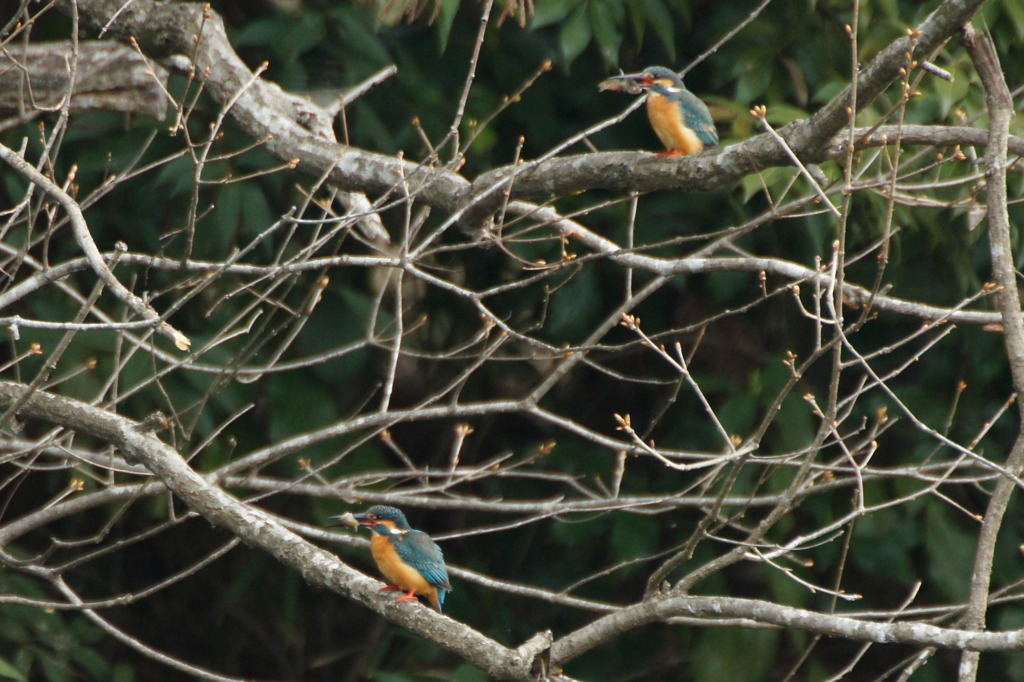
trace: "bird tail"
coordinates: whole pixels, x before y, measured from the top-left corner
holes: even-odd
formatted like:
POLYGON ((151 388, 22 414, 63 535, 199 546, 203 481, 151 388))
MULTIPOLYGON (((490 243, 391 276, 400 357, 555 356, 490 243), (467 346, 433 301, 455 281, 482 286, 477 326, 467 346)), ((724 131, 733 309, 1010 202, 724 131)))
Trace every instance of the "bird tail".
POLYGON ((450 590, 443 588, 436 588, 436 597, 431 600, 435 609, 440 613, 442 613, 442 607, 447 594, 450 590))

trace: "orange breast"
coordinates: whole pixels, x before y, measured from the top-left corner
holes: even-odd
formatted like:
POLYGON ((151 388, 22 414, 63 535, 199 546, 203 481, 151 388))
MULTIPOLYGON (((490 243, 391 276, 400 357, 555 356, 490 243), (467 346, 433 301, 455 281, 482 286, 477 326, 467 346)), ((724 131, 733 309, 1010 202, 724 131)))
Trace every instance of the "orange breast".
POLYGON ((647 96, 647 112, 651 125, 661 141, 668 150, 693 154, 701 152, 705 148, 703 144, 693 131, 685 127, 678 105, 659 93, 650 91, 647 96))
POLYGON ((406 591, 411 590, 428 597, 433 604, 437 599, 437 590, 415 569, 402 561, 388 538, 374 533, 371 540, 371 549, 372 555, 379 569, 389 583, 396 585, 406 591))

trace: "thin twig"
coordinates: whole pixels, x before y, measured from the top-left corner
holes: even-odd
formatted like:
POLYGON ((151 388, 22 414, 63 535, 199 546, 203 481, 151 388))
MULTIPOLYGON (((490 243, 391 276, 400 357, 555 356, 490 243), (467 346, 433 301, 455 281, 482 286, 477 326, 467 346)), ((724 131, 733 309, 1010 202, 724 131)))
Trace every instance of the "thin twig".
POLYGON ((77 202, 55 183, 38 171, 30 164, 9 148, 0 143, 0 158, 61 205, 69 217, 73 233, 80 247, 88 258, 90 265, 96 274, 115 295, 136 314, 151 322, 159 333, 172 340, 178 349, 185 351, 191 346, 191 341, 182 333, 165 321, 161 317, 152 307, 125 287, 110 271, 93 239, 84 216, 77 202))

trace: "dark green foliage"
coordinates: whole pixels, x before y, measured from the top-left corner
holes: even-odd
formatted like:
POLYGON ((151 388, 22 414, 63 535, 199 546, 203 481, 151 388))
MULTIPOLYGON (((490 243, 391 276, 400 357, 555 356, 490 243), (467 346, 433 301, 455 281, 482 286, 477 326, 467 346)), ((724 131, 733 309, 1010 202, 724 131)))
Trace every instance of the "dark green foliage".
MULTIPOLYGON (((105 654, 101 645, 103 633, 79 614, 62 611, 47 611, 29 606, 8 604, 2 607, 3 617, 0 621, 0 649, 6 653, 0 660, 0 679, 25 680, 33 679, 64 680, 115 680, 127 682, 135 678, 130 668, 116 664, 105 654)), ((31 600, 48 601, 50 597, 34 583, 15 574, 0 574, 0 589, 6 595, 15 595, 31 600)))
MULTIPOLYGON (((388 267, 344 264, 310 268, 267 282, 242 274, 226 274, 193 291, 175 270, 120 265, 115 271, 191 337, 194 350, 216 340, 187 370, 170 366, 175 355, 139 352, 109 332, 80 332, 53 370, 60 391, 140 419, 159 409, 177 420, 166 436, 201 474, 313 432, 313 441, 222 482, 232 493, 296 523, 312 524, 382 494, 427 489, 407 510, 412 526, 439 536, 450 565, 557 593, 548 600, 496 589, 454 575, 445 613, 512 647, 545 628, 560 636, 592 621, 599 612, 553 603, 559 593, 621 606, 639 600, 659 563, 685 548, 699 522, 709 522, 695 550, 664 578, 671 583, 736 546, 772 507, 730 503, 708 518, 712 504, 675 504, 678 497, 722 494, 752 500, 785 492, 823 423, 814 409, 828 402, 833 358, 829 350, 794 380, 794 373, 834 332, 808 319, 815 283, 747 269, 678 275, 628 311, 673 359, 677 342, 700 397, 666 359, 616 321, 624 301, 654 280, 653 273, 627 268, 544 226, 509 219, 501 245, 477 240, 454 227, 439 234, 416 266, 453 287, 427 285, 406 274, 405 317, 395 315, 394 292, 380 293, 388 267), (383 386, 395 375, 387 409, 427 409, 499 399, 522 400, 581 344, 591 351, 538 402, 562 424, 523 411, 387 420, 329 435, 317 431, 384 408, 383 386), (754 456, 684 471, 632 453, 617 480, 618 452, 599 439, 629 440, 614 415, 629 415, 638 440, 678 454, 677 465, 729 453, 723 434, 746 439, 766 423, 754 456), (614 499, 610 491, 671 501, 552 516, 543 503, 614 499), (459 450, 459 466, 501 468, 443 490, 458 421, 474 428, 459 450), (534 503, 537 509, 514 513, 460 508, 461 499, 534 503), (482 331, 481 306, 515 332, 499 346, 500 328, 482 331), (404 356, 391 361, 400 322, 404 356), (296 363, 286 371, 255 371, 274 363, 296 363)), ((829 435, 817 455, 808 497, 775 525, 763 543, 786 543, 851 516, 838 527, 766 562, 743 561, 698 582, 692 592, 758 598, 826 613, 834 599, 794 581, 780 566, 814 585, 864 596, 834 609, 895 609, 922 580, 918 605, 961 603, 969 587, 978 528, 993 482, 988 476, 921 494, 924 478, 901 473, 957 457, 906 416, 900 402, 926 427, 1001 462, 1016 436, 1016 412, 999 412, 1011 393, 1002 335, 965 323, 927 349, 919 318, 847 307, 845 329, 878 376, 899 370, 889 395, 855 366, 835 382, 840 399, 871 383, 843 415, 840 433, 859 448, 846 454, 829 435), (846 467, 870 453, 878 470, 858 488, 846 467), (857 516, 854 510, 911 495, 904 503, 857 516)), ((467 180, 518 157, 530 160, 627 106, 630 99, 595 87, 605 75, 658 63, 684 70, 687 86, 709 103, 725 147, 763 131, 748 109, 763 102, 774 128, 809 116, 850 82, 849 2, 776 2, 714 54, 694 61, 748 16, 755 4, 673 0, 536 0, 534 15, 489 24, 460 131, 467 180), (547 59, 555 66, 511 102, 547 59)), ((285 169, 228 118, 195 187, 195 162, 220 107, 202 94, 184 130, 168 136, 173 110, 163 122, 92 113, 73 116, 53 166, 60 181, 76 163, 79 196, 99 247, 217 264, 252 244, 241 263, 286 263, 335 227, 313 178, 285 169), (98 194, 108 178, 150 164, 152 169, 98 194), (270 228, 293 207, 301 221, 270 228)), ((483 680, 481 672, 337 595, 319 591, 262 553, 241 547, 179 584, 103 614, 156 648, 223 674, 268 679, 483 680)), ((339 139, 372 152, 421 160, 449 133, 479 28, 480 4, 441 0, 436 22, 400 17, 407 4, 313 0, 288 13, 269 3, 216 2, 242 58, 289 91, 338 94, 392 63, 399 72, 351 104, 336 127, 339 139)), ((870 287, 878 275, 889 296, 949 308, 978 293, 992 275, 984 224, 968 229, 971 204, 984 200, 973 179, 982 150, 904 147, 899 182, 924 204, 888 202, 891 147, 857 152, 858 186, 845 208, 846 279, 870 287), (884 270, 875 254, 887 223, 893 230, 884 270)), ((812 192, 811 184, 791 167, 762 169, 716 191, 643 195, 631 226, 628 198, 601 191, 551 199, 550 205, 602 236, 647 255, 682 260, 717 238, 812 192)), ((588 680, 781 680, 814 639, 803 632, 689 625, 639 628, 567 666, 567 673, 588 680)), ((180 503, 143 496, 45 524, 4 550, 30 560, 58 538, 102 537, 127 547, 70 572, 82 595, 115 595, 144 589, 206 556, 230 538, 202 520, 175 521, 153 541, 139 535, 186 512, 180 503)), ((0 678, 62 680, 187 679, 103 635, 79 613, 0 604, 0 678)), ((829 264, 841 225, 810 203, 737 236, 716 257, 756 256, 811 268, 829 264)), ((904 123, 984 126, 984 98, 965 52, 953 41, 934 58, 954 82, 913 73, 904 123)), ((921 19, 935 3, 861 2, 857 51, 863 63, 921 19)), ((25 474, 6 461, 1 526, 61 495, 78 470, 25 474)), ((1012 88, 1024 78, 1024 12, 1016 2, 992 3, 983 10, 1012 88)), ((55 264, 80 255, 66 225, 45 241, 43 211, 33 223, 15 225, 3 239, 55 264)), ((393 192, 381 214, 396 245, 406 230, 418 229, 413 246, 452 216, 407 206, 393 192)), ((998 548, 993 585, 1017 581, 1024 524, 1015 498, 998 548)), ((657 148, 639 112, 587 139, 598 150, 657 148)), ((820 642, 794 679, 825 679, 854 657, 858 642, 820 642)), ((18 302, 0 315, 71 321, 81 304, 50 291, 18 302)), ((346 229, 315 248, 315 257, 408 254, 361 245, 346 229)), ((38 342, 50 353, 64 332, 23 328, 7 341, 4 363, 38 342)), ((11 568, 3 569, 0 594, 52 599, 55 595, 11 568)), ((895 123, 899 83, 861 112, 857 124, 895 123)), ((983 658, 983 680, 1020 679, 1024 664, 1017 654, 983 658)), ((39 131, 27 125, 2 134, 2 142, 36 160, 42 149, 39 131)), ((864 657, 863 678, 877 677, 906 653, 878 645, 864 657)), ((25 195, 26 182, 3 167, 0 208, 10 209, 25 195)), ((17 361, 2 378, 29 382, 44 370, 45 355, 17 361)), ((1013 601, 992 610, 990 628, 1019 628, 1024 615, 1013 601)), ((938 654, 913 679, 948 680, 957 660, 938 654)), ((48 11, 32 39, 67 36, 67 20, 48 11)), ((842 186, 846 158, 818 164, 828 192, 842 186)), ((333 544, 345 561, 372 573, 365 548, 333 544)), ((96 279, 85 267, 63 281, 87 296, 96 279)), ((197 86, 176 74, 170 90, 190 102, 197 86)), ((39 439, 46 426, 31 424, 4 436, 39 439)), ((76 550, 62 546, 51 562, 71 560, 76 550)), ((102 445, 80 436, 72 445, 102 451, 102 445)), ((1022 178, 1011 173, 1010 197, 1020 196, 1022 178)), ((88 493, 108 484, 98 477, 84 483, 88 493)), ((119 310, 105 292, 103 309, 119 310)))

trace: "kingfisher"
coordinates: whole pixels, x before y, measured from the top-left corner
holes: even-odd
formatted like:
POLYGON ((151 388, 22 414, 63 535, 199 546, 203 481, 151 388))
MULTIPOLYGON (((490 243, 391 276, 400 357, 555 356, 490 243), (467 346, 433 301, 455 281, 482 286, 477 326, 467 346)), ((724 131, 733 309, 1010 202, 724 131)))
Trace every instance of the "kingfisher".
POLYGON ((647 91, 646 106, 649 120, 655 132, 667 149, 657 156, 672 158, 689 154, 695 154, 717 145, 719 140, 709 109, 704 102, 686 88, 681 78, 670 69, 659 66, 652 66, 639 73, 616 76, 606 79, 599 84, 599 90, 623 90, 632 94, 647 91))
POLYGON ((377 505, 360 514, 347 513, 334 518, 349 526, 368 527, 371 531, 371 552, 377 566, 389 584, 380 591, 397 589, 406 593, 396 598, 397 602, 413 599, 418 595, 425 597, 440 614, 447 593, 452 590, 442 552, 436 543, 423 531, 412 529, 403 513, 393 506, 377 505))

